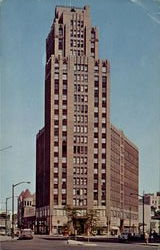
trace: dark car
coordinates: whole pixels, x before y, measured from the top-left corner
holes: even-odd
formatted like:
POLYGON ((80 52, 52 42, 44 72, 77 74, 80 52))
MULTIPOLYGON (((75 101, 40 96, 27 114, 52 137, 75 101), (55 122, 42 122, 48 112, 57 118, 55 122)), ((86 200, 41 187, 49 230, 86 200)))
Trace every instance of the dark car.
POLYGON ((122 233, 122 234, 118 236, 119 242, 127 242, 129 238, 129 237, 128 233, 122 233))
POLYGON ((30 240, 28 239, 33 239, 33 233, 31 229, 23 229, 20 231, 20 235, 18 239, 21 240, 28 240, 26 239, 30 240))

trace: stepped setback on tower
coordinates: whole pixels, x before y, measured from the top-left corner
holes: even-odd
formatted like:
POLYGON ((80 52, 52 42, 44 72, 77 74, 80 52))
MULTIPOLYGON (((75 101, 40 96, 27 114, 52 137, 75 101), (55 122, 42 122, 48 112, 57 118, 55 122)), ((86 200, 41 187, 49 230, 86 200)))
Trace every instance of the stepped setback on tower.
POLYGON ((77 210, 77 219, 78 223, 77 230, 81 233, 86 233, 86 213, 90 210, 95 210, 99 220, 98 225, 103 231, 108 233, 111 231, 117 232, 126 227, 137 227, 138 211, 138 200, 136 196, 131 197, 129 193, 138 193, 138 150, 136 146, 126 138, 122 131, 120 131, 110 124, 110 68, 108 60, 101 60, 98 56, 98 45, 99 41, 97 28, 91 26, 89 10, 88 5, 83 8, 71 7, 57 6, 55 12, 55 17, 51 29, 46 41, 45 95, 45 121, 44 128, 37 133, 36 156, 36 231, 39 233, 55 233, 62 228, 67 223, 66 208, 68 206, 77 210))

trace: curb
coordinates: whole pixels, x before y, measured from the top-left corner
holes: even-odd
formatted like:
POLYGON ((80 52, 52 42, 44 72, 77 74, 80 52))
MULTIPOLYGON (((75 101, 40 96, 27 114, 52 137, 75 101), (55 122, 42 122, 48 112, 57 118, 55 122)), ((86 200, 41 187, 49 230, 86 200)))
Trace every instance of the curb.
POLYGON ((96 246, 96 244, 94 243, 90 243, 82 242, 74 240, 68 240, 67 243, 69 245, 77 245, 90 246, 96 246))

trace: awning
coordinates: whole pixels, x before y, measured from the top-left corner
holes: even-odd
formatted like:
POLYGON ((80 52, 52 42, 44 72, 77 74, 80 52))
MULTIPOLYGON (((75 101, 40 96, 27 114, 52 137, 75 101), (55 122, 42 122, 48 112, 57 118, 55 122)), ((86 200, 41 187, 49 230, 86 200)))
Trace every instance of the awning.
POLYGON ((109 229, 114 230, 119 230, 119 227, 115 226, 113 226, 109 229))

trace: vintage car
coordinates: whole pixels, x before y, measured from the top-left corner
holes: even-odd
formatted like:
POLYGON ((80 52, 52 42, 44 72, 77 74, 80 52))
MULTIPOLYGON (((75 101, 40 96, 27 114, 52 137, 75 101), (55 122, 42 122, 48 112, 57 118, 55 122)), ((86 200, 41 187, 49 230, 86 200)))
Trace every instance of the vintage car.
POLYGON ((20 240, 33 239, 33 233, 31 229, 21 229, 20 234, 18 239, 20 240))

